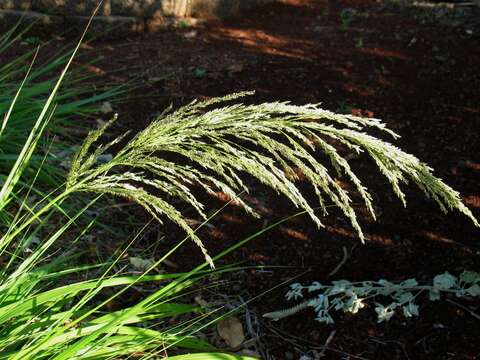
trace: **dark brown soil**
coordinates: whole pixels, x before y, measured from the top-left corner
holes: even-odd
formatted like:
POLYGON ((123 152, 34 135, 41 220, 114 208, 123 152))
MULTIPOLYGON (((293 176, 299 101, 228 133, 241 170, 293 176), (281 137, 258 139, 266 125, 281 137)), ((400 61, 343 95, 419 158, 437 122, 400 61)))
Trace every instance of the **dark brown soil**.
MULTIPOLYGON (((480 218, 480 71, 480 38, 469 35, 461 28, 421 21, 403 8, 367 0, 332 1, 320 0, 286 0, 242 14, 236 18, 199 28, 90 42, 90 55, 103 57, 95 70, 117 82, 140 78, 142 85, 117 107, 123 127, 141 128, 168 104, 182 105, 194 98, 210 97, 248 89, 256 90, 254 101, 289 100, 298 103, 322 102, 326 109, 381 118, 402 137, 397 144, 431 165, 438 176, 459 191, 476 216, 480 218), (341 12, 355 10, 348 23, 341 22, 341 12)), ((480 271, 480 232, 465 218, 456 214, 443 214, 415 188, 408 189, 408 206, 405 210, 385 182, 367 161, 358 160, 356 166, 366 183, 373 188, 379 220, 361 219, 369 241, 362 246, 346 221, 334 211, 325 220, 326 228, 318 230, 307 217, 298 217, 255 239, 228 259, 256 265, 282 265, 290 268, 247 273, 237 293, 253 297, 304 271, 309 270, 300 280, 327 282, 337 279, 360 280, 417 278, 426 282, 445 270, 457 274, 466 269, 480 271), (342 246, 350 250, 356 244, 350 258, 331 279, 327 275, 343 258, 342 246)), ((335 333, 325 352, 326 359, 475 359, 480 357, 480 321, 464 310, 450 303, 421 301, 421 317, 412 319, 395 317, 387 324, 377 324, 373 308, 367 309, 355 316, 335 315, 335 325, 327 326, 315 322, 313 314, 307 311, 277 323, 261 320, 262 313, 284 308, 286 285, 249 304, 249 311, 259 317, 261 338, 257 345, 262 357, 272 359, 298 359, 323 345, 330 334, 335 333)), ((214 219, 202 235, 213 254, 265 226, 294 213, 295 209, 284 200, 255 184, 250 198, 260 206, 264 219, 256 221, 231 206, 214 219)), ((180 266, 192 266, 202 259, 193 244, 181 250, 172 260, 180 266)), ((166 227, 167 244, 180 236, 176 229, 166 227)), ((480 304, 453 299, 479 314, 480 304)), ((222 199, 212 200, 212 209, 222 204, 222 199)), ((54 40, 55 46, 64 45, 68 40, 54 40)))

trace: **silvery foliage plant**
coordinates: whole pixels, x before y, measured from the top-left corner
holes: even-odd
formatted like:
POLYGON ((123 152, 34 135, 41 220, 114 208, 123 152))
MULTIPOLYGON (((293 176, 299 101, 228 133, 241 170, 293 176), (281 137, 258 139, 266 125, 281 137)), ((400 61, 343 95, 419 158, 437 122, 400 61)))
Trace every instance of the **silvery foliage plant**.
POLYGON ((469 271, 465 271, 457 277, 447 272, 435 276, 431 284, 420 285, 414 278, 399 282, 392 282, 382 279, 378 281, 351 282, 347 280, 332 281, 331 285, 323 285, 318 282, 314 282, 307 286, 297 283, 291 284, 290 289, 286 294, 286 300, 308 299, 293 307, 288 309, 265 314, 264 317, 277 320, 293 315, 306 308, 313 308, 316 314, 316 320, 322 323, 329 324, 335 323, 330 313, 334 311, 341 311, 348 313, 355 314, 369 303, 373 302, 379 323, 390 320, 393 315, 397 312, 408 318, 419 316, 419 306, 416 302, 421 295, 426 295, 430 301, 437 301, 441 299, 443 294, 450 294, 460 298, 480 297, 480 273, 469 271), (316 296, 310 295, 317 292, 316 296))

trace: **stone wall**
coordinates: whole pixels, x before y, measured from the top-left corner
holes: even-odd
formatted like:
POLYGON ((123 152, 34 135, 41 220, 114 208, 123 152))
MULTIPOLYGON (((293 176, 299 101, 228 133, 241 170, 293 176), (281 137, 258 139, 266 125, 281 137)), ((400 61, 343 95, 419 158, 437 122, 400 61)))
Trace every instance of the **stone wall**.
MULTIPOLYGON (((153 31, 174 25, 179 22, 194 23, 200 20, 229 17, 243 9, 261 5, 276 0, 104 0, 92 26, 107 27, 115 28, 122 31, 153 31)), ((99 0, 0 0, 0 22, 15 22, 22 18, 27 22, 34 22, 45 25, 62 26, 67 28, 84 26, 97 5, 99 0)))

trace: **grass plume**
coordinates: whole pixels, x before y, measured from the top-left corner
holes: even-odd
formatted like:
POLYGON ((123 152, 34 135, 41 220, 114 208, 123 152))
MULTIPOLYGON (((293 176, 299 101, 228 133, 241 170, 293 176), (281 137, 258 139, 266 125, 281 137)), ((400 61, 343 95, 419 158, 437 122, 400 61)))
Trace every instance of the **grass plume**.
POLYGON ((93 146, 114 120, 91 132, 73 160, 66 186, 72 190, 109 194, 134 200, 159 220, 166 217, 184 229, 198 245, 209 262, 213 265, 205 247, 177 208, 167 198, 178 198, 189 204, 205 219, 204 204, 192 193, 192 186, 199 185, 210 194, 220 190, 229 196, 249 213, 256 216, 256 212, 236 194, 250 190, 242 180, 242 174, 247 174, 286 197, 297 207, 305 210, 318 226, 322 226, 321 220, 314 211, 312 202, 304 197, 295 182, 298 169, 313 187, 320 207, 326 215, 326 201, 330 201, 341 209, 363 242, 364 237, 349 193, 339 185, 327 166, 332 165, 338 175, 346 176, 361 197, 371 216, 375 218, 371 194, 351 168, 347 159, 327 140, 332 138, 355 153, 365 153, 373 159, 380 172, 388 180, 399 199, 406 205, 405 195, 400 186, 412 181, 445 212, 455 209, 464 214, 479 226, 471 211, 463 204, 458 193, 432 174, 432 169, 415 157, 387 142, 368 133, 374 129, 397 139, 397 134, 387 128, 380 120, 333 113, 314 105, 296 106, 286 102, 265 103, 257 105, 247 105, 231 102, 253 93, 243 92, 201 102, 193 102, 173 112, 165 112, 131 140, 107 162, 98 161, 113 145, 119 143, 127 134, 121 136, 92 150, 93 146), (329 165, 322 163, 314 154, 318 150, 327 155, 329 165), (171 160, 168 155, 175 154, 189 160, 185 162, 171 160))

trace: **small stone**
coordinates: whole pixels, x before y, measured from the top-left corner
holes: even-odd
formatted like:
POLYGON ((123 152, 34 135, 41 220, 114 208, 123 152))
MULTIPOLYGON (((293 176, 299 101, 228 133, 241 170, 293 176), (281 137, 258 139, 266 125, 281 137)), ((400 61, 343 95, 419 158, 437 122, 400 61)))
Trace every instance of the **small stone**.
POLYGON ((186 32, 182 35, 187 39, 192 39, 196 37, 197 37, 198 33, 197 31, 193 30, 191 31, 186 32))

